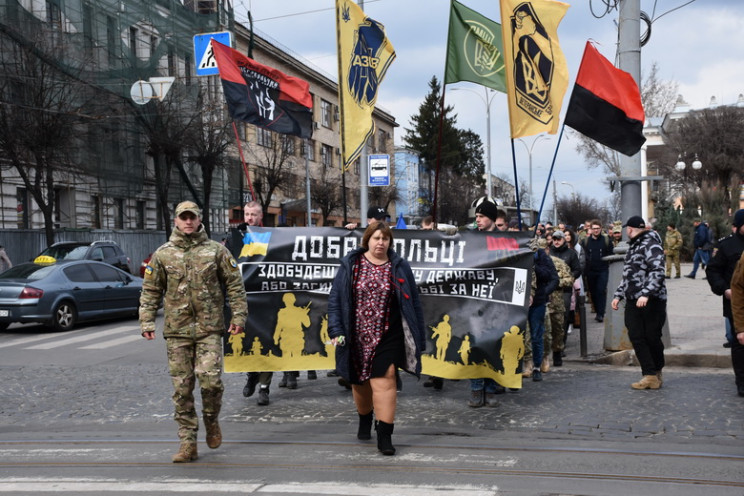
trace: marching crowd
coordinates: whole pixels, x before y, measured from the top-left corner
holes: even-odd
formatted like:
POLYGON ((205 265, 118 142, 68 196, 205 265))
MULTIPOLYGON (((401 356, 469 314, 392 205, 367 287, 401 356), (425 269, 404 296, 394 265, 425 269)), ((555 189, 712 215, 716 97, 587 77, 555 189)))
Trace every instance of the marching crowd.
MULTIPOLYGON (((612 290, 611 309, 616 312, 624 301, 624 323, 641 369, 642 379, 631 384, 632 389, 658 389, 663 385, 664 349, 661 336, 666 317, 666 281, 676 268, 676 279, 680 277, 679 258, 684 239, 671 222, 662 236, 640 216, 633 216, 604 228, 598 219, 587 220, 575 230, 563 224, 540 223, 530 229, 534 234, 530 242, 534 264, 522 368, 524 377, 540 382, 551 366, 562 367, 566 338, 576 321, 577 302, 588 295, 598 323, 605 319, 609 272, 608 257, 625 236, 628 243, 620 284, 612 290)), ((193 395, 197 379, 200 385, 207 446, 214 449, 221 445, 222 436, 218 420, 224 387, 221 380, 223 364, 221 342, 224 329, 234 335, 242 333, 246 323, 246 295, 238 265, 227 247, 208 238, 201 222, 201 211, 195 203, 186 201, 175 207, 175 227, 169 241, 156 251, 145 271, 140 308, 141 333, 148 341, 155 338, 155 315, 163 304, 169 368, 174 388, 175 418, 181 445, 172 462, 189 462, 198 459, 196 439, 199 425, 193 395), (231 310, 230 322, 226 324, 223 309, 227 301, 231 310)), ((359 418, 357 439, 369 440, 374 425, 379 451, 386 456, 395 454, 392 437, 399 384, 398 369, 420 376, 422 352, 426 349, 426 333, 421 303, 410 265, 392 249, 394 233, 386 222, 385 208, 371 207, 360 246, 342 259, 328 299, 328 334, 336 350, 336 371, 339 381, 350 388, 359 418)), ((705 271, 711 290, 722 297, 726 329, 726 347, 730 347, 738 394, 744 397, 744 262, 738 263, 744 251, 744 208, 732 216, 732 233, 714 244, 708 226, 701 220, 695 220, 693 271, 685 276, 694 279, 700 266, 705 271)), ((475 225, 478 231, 514 231, 521 227, 495 204, 483 198, 475 207, 475 225)), ((470 379, 469 407, 497 406, 496 396, 507 390, 491 378, 470 379)), ((268 405, 272 372, 249 372, 243 396, 251 396, 258 387, 258 405, 268 405)), ((244 229, 261 224, 261 206, 256 203, 246 204, 244 229)), ((296 374, 284 373, 283 386, 296 389, 296 374)), ((432 376, 423 385, 441 389, 444 381, 432 376)), ((436 228, 427 217, 422 229, 436 228)))

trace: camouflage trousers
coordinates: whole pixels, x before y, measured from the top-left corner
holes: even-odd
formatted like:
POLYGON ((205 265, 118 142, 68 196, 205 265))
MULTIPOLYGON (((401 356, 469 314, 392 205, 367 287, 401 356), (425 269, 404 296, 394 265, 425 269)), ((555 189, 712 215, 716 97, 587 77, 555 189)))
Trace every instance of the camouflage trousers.
POLYGON ((671 251, 665 255, 666 277, 671 279, 672 271, 672 266, 676 271, 677 278, 681 275, 680 266, 680 255, 678 250, 674 250, 676 251, 671 251))
POLYGON ((224 386, 221 379, 223 365, 222 350, 222 335, 214 333, 198 338, 166 338, 169 370, 174 388, 173 400, 175 408, 174 418, 179 427, 178 434, 181 441, 196 442, 198 427, 198 419, 195 408, 194 395, 195 381, 198 379, 201 392, 203 417, 205 424, 216 421, 220 412, 224 386))

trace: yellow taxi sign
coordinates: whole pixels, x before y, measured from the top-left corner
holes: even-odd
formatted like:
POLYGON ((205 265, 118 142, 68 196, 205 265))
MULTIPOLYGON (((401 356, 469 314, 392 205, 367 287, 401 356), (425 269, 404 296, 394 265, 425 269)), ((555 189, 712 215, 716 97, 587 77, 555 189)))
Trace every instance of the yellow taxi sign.
POLYGON ((40 256, 39 256, 34 259, 34 263, 40 264, 43 265, 48 265, 56 263, 56 259, 53 257, 46 255, 42 255, 40 256))

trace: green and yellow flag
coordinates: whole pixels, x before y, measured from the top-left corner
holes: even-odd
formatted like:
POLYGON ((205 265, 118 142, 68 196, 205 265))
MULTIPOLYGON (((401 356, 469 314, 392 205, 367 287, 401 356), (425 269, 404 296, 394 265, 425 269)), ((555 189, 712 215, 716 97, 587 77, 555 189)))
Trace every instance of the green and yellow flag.
POLYGON ((564 95, 568 85, 568 71, 566 61, 559 44, 557 28, 570 5, 561 2, 550 0, 500 0, 504 54, 506 69, 511 132, 512 139, 547 132, 555 135, 559 126, 559 116, 564 95))
POLYGON ((367 139, 374 134, 375 126, 372 118, 379 87, 389 66, 395 58, 395 51, 385 34, 384 26, 366 15, 352 0, 336 0, 336 8, 339 81, 338 86, 341 122, 342 164, 344 171, 358 158, 367 139))
POLYGON ((506 81, 502 42, 502 30, 501 25, 470 9, 457 1, 453 0, 451 4, 444 85, 460 81, 469 81, 506 93, 506 81))

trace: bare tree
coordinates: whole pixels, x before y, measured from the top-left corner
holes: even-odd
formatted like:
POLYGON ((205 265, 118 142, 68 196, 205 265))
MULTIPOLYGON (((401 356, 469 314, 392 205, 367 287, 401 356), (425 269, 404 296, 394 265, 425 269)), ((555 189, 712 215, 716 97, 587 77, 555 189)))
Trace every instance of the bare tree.
POLYGON ((276 191, 289 183, 295 163, 295 154, 296 138, 288 135, 281 135, 271 132, 265 131, 270 138, 270 142, 254 147, 252 154, 259 164, 254 173, 253 187, 258 200, 261 204, 265 215, 276 191))
POLYGON ((196 94, 197 88, 176 83, 171 88, 167 97, 161 102, 150 102, 143 106, 133 108, 136 118, 147 140, 147 153, 153 158, 155 171, 155 188, 161 217, 168 238, 171 232, 169 196, 172 174, 174 170, 180 173, 182 179, 190 190, 195 201, 199 197, 185 169, 184 159, 187 150, 192 144, 195 128, 201 126, 200 114, 196 106, 196 94))
POLYGON ((43 215, 47 244, 54 244, 54 218, 56 171, 64 170, 68 175, 78 169, 76 162, 76 151, 80 146, 78 138, 85 119, 82 110, 95 93, 79 79, 80 70, 72 66, 63 66, 60 62, 63 58, 64 46, 51 44, 46 36, 41 33, 35 41, 0 35, 0 43, 3 52, 0 68, 0 159, 14 167, 43 215))
POLYGON ((575 228, 588 219, 598 218, 605 226, 611 220, 609 213, 606 208, 600 206, 596 199, 592 198, 586 197, 579 193, 570 197, 559 197, 556 205, 557 209, 558 218, 575 228))
POLYGON ((192 127, 193 138, 190 142, 189 149, 189 159, 199 166, 201 172, 203 213, 202 220, 206 230, 210 233, 210 217, 209 213, 213 180, 216 171, 224 167, 226 158, 226 151, 231 141, 230 133, 232 126, 230 120, 225 117, 222 103, 212 99, 201 89, 197 99, 197 108, 201 109, 199 121, 200 125, 192 127))
POLYGON ((311 200, 321 211, 323 225, 327 222, 329 215, 339 208, 343 205, 341 197, 341 183, 340 172, 334 174, 329 167, 323 167, 319 178, 311 180, 311 200))
POLYGON ((660 172, 672 182, 685 195, 697 191, 707 189, 718 190, 723 193, 722 200, 715 206, 706 206, 705 210, 709 212, 718 211, 722 215, 727 216, 730 209, 737 209, 737 200, 732 193, 732 188, 740 184, 744 175, 744 108, 733 106, 723 106, 691 112, 674 122, 666 134, 667 143, 666 156, 661 160, 660 172), (680 157, 688 162, 684 170, 676 170, 674 165, 680 157), (698 171, 692 167, 692 162, 697 157, 703 165, 698 171))

